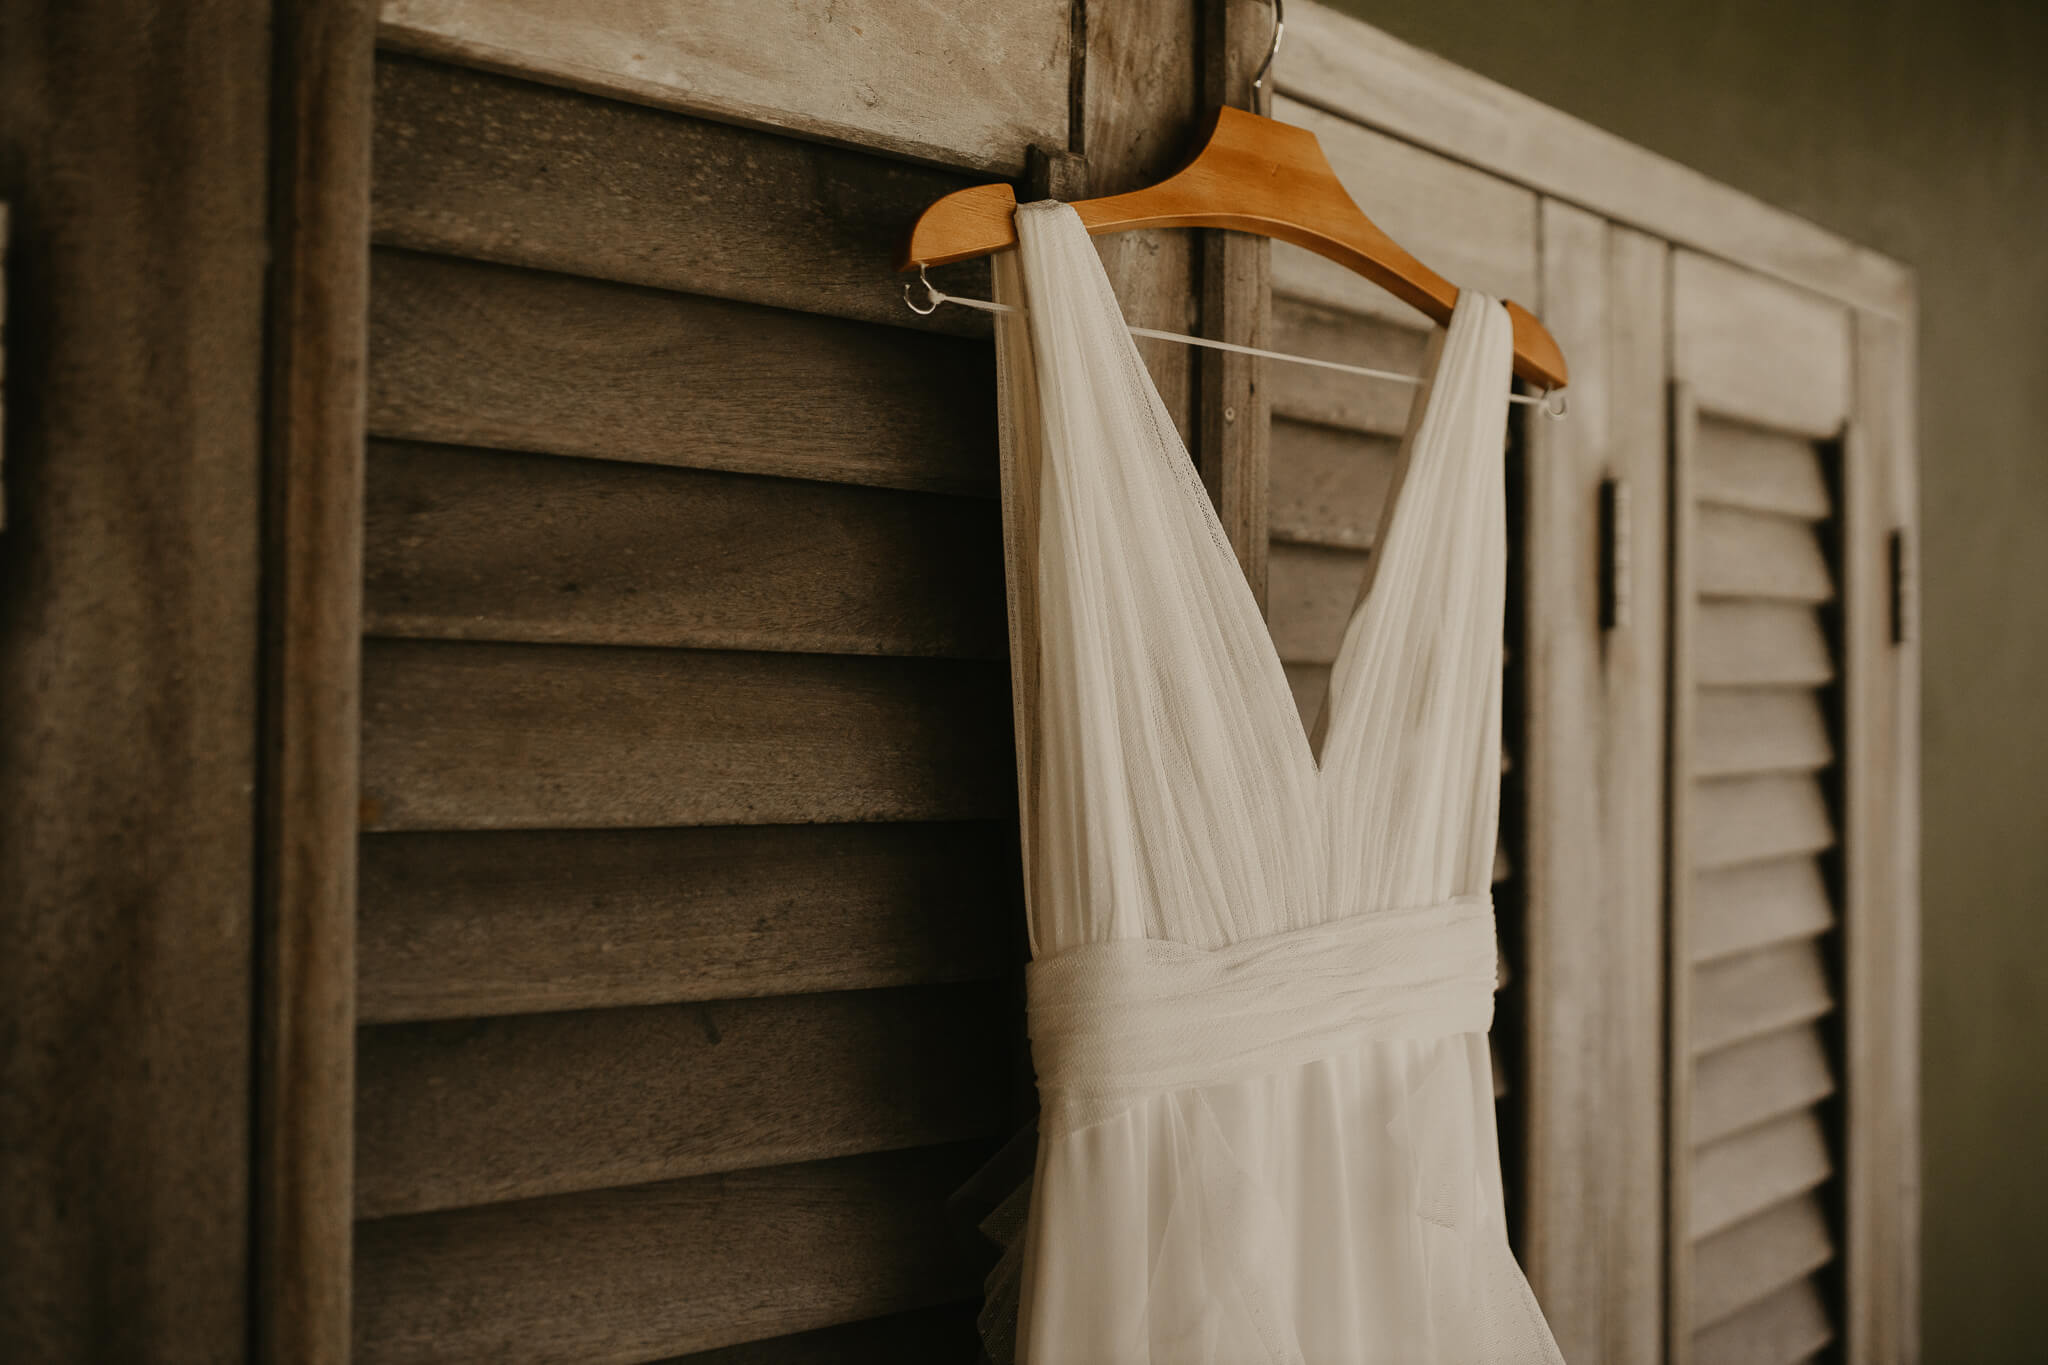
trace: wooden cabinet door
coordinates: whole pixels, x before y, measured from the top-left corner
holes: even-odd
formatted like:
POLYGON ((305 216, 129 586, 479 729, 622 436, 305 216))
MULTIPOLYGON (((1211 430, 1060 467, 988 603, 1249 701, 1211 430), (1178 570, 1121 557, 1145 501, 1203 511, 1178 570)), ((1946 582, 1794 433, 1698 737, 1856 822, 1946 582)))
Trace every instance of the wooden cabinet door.
POLYGON ((1897 1359, 1900 1137, 1898 1051, 1910 1033, 1895 910, 1896 675, 1907 622, 1897 618, 1891 565, 1905 527, 1890 511, 1888 375, 1874 340, 1886 328, 1845 306, 1689 251, 1673 256, 1670 854, 1670 1355, 1675 1362, 1795 1362, 1839 1343, 1853 1360, 1897 1359))

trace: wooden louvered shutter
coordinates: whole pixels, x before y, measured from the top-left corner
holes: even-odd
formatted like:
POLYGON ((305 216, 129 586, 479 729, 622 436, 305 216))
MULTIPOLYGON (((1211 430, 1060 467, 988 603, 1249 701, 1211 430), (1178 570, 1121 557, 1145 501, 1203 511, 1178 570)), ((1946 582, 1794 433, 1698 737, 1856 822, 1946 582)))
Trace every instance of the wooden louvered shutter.
POLYGON ((385 53, 378 65, 365 570, 355 1351, 358 1360, 645 1360, 835 1325, 831 1340, 760 1347, 762 1361, 840 1346, 899 1360, 971 1355, 980 1259, 943 1211, 948 1194, 1019 1120, 1021 939, 990 350, 975 314, 911 318, 888 279, 888 252, 916 208, 969 178, 436 62, 385 53))
MULTIPOLYGON (((1305 727, 1314 727, 1326 696, 1332 662, 1358 595, 1414 394, 1413 387, 1310 367, 1273 363, 1266 370, 1272 406, 1267 616, 1305 727)), ((1536 196, 1515 186, 1285 97, 1275 101, 1274 117, 1314 130, 1334 167, 1388 232, 1441 272, 1500 298, 1534 299, 1537 288, 1536 196)), ((1273 344, 1283 351, 1415 375, 1421 368, 1431 326, 1426 318, 1362 278, 1298 247, 1273 244, 1273 344)), ((1502 1133, 1511 1205, 1516 1196, 1513 1109, 1520 1052, 1512 954, 1519 936, 1520 890, 1515 878, 1518 820, 1513 767, 1519 662, 1511 648, 1508 660, 1502 834, 1494 890, 1503 946, 1502 989, 1493 1038, 1496 1097, 1504 1101, 1502 1133)), ((1522 519, 1510 508, 1509 632, 1512 640, 1522 604, 1513 536, 1522 519)), ((1523 409, 1511 409, 1510 445, 1519 443, 1523 409)), ((1511 500, 1519 491, 1519 459, 1509 461, 1511 500)))
POLYGON ((1885 818, 1900 773, 1883 736, 1892 712, 1874 707, 1897 668, 1887 563, 1894 530, 1876 511, 1887 476, 1880 446, 1858 430, 1858 407, 1891 400, 1882 373, 1859 372, 1859 319, 1850 309, 1682 250, 1673 264, 1672 670, 1670 801, 1671 1354, 1675 1362, 1780 1365, 1841 1345, 1853 1359, 1883 1358, 1884 1265, 1897 1191, 1872 1202, 1897 1146, 1893 1066, 1868 1056, 1874 1028, 1893 1046, 1912 997, 1898 998, 1885 818))

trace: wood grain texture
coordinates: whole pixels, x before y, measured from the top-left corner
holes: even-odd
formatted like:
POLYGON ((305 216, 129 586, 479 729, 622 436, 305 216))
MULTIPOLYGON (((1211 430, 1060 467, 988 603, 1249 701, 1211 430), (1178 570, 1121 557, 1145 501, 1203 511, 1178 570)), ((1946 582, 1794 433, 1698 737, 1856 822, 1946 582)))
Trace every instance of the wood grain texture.
POLYGON ((1689 1138, 1694 1145, 1711 1142, 1814 1104, 1835 1092, 1831 1061, 1819 1032, 1811 1026, 1799 1026, 1721 1050, 1700 1061, 1696 1075, 1689 1138))
POLYGON ((1697 590, 1704 596, 1818 603, 1834 599, 1834 580, 1816 532, 1807 524, 1788 518, 1704 505, 1699 511, 1700 569, 1697 590))
POLYGON ((996 979, 1022 961, 1020 888, 993 871, 1016 863, 1015 832, 998 822, 972 824, 727 827, 704 829, 387 834, 364 837, 361 862, 360 1013, 366 1022, 437 1019, 996 979))
MULTIPOLYGON (((1424 328, 1367 317, 1301 299, 1275 299, 1273 310, 1275 350, 1408 375, 1420 375, 1430 333, 1424 328)), ((1280 364, 1269 371, 1275 417, 1399 439, 1405 430, 1417 387, 1390 380, 1376 380, 1311 366, 1280 364)))
POLYGON ((365 829, 572 828, 981 818, 1009 814, 1014 800, 1005 682, 1000 665, 836 657, 378 640, 365 645, 363 784, 365 829))
POLYGON ((1699 604, 1693 677, 1700 686, 1821 686, 1836 677, 1833 654, 1819 620, 1811 609, 1800 605, 1715 601, 1699 604))
POLYGON ((1695 493, 1700 502, 1816 521, 1830 517, 1835 511, 1817 450, 1811 441, 1785 433, 1725 420, 1703 420, 1699 431, 1695 493))
POLYGON ((991 354, 979 343, 761 307, 380 248, 372 259, 368 429, 375 436, 898 487, 993 494, 996 469, 991 354), (831 402, 791 401, 798 392, 829 395, 831 402))
POLYGON ((1794 1365, 1816 1354, 1833 1340, 1834 1331, 1825 1301, 1811 1279, 1802 1279, 1699 1335, 1693 1347, 1695 1365, 1794 1365))
POLYGON ((0 551, 0 943, 0 1336, 9 1359, 38 1362, 244 1360, 249 1348, 252 988, 257 867, 263 415, 274 38, 270 4, 225 0, 177 6, 30 2, 0 8, 0 163, 9 202, 7 524, 0 551))
POLYGON ((657 1365, 896 1365, 919 1361, 970 1361, 981 1348, 976 1320, 981 1303, 976 1299, 757 1341, 667 1359, 657 1365))
POLYGON ((1027 3, 984 13, 937 11, 911 0, 865 0, 851 8, 816 0, 763 9, 744 0, 712 0, 693 6, 687 27, 660 0, 594 0, 568 7, 545 0, 383 0, 381 38, 387 44, 632 101, 701 113, 718 119, 1010 176, 1023 170, 1023 149, 1032 144, 1063 145, 1067 140, 1069 23, 1065 5, 1027 3))
POLYGON ((1843 443, 1846 683, 1844 761, 1847 772, 1843 974, 1848 1007, 1844 1071, 1847 1125, 1845 1197, 1845 1344, 1850 1358, 1909 1363, 1919 1359, 1919 1027, 1919 653, 1921 636, 1911 593, 1893 608, 1889 550, 1894 533, 1917 547, 1913 323, 1859 314, 1855 320, 1857 411, 1843 443))
MULTIPOLYGON (((1499 176, 1491 175, 1282 94, 1274 100, 1273 117, 1313 131, 1344 187, 1369 217, 1395 241, 1461 289, 1467 287, 1532 308, 1539 295, 1537 249, 1537 196, 1499 176)), ((1274 244, 1274 291, 1425 330, 1431 324, 1420 312, 1367 279, 1300 247, 1274 244)))
POLYGON ((1836 922, 1832 902, 1818 861, 1809 855, 1693 874, 1691 895, 1690 962, 1697 964, 1794 938, 1812 937, 1827 931, 1836 922))
POLYGON ((1275 542, 1355 550, 1369 550, 1377 533, 1379 517, 1392 483, 1398 443, 1394 438, 1369 436, 1335 428, 1282 419, 1273 423, 1270 489, 1269 532, 1275 542))
MULTIPOLYGON (((1202 16, 1199 5, 1149 0, 1144 3, 1087 6, 1081 12, 1085 41, 1085 70, 1079 82, 1079 138, 1067 147, 1087 156, 1088 195, 1098 197, 1136 190, 1164 179, 1186 160, 1200 117, 1202 16)), ((1187 334, 1200 323, 1199 248, 1192 234, 1179 229, 1142 229, 1095 238, 1095 247, 1128 324, 1187 334)), ((1199 457, 1194 347, 1141 337, 1136 345, 1183 442, 1199 457)))
POLYGON ((724 649, 999 658, 1005 649, 998 509, 991 501, 702 471, 377 441, 369 458, 364 565, 366 627, 372 634, 452 639, 677 646, 724 649))
POLYGON ((987 1153, 978 1143, 698 1177, 679 1181, 368 1222, 357 1232, 357 1357, 367 1365, 456 1359, 514 1362, 571 1361, 621 1365, 954 1301, 976 1292, 987 1257, 957 1245, 943 1200, 987 1153))
POLYGON ((1815 771, 1833 762, 1834 750, 1818 697, 1808 689, 1708 689, 1702 689, 1694 719, 1696 733, 1692 771, 1697 778, 1815 771))
POLYGON ((366 1219, 994 1136, 1009 1118, 1010 1071, 1000 1060, 1022 1042, 1020 991, 976 984, 851 992, 388 1026, 364 1030, 359 1066, 357 1214, 366 1219))
MULTIPOLYGON (((967 178, 881 156, 803 141, 387 52, 376 64, 375 238, 389 245, 904 327, 987 336, 987 316, 956 307, 922 319, 905 308, 893 257, 906 225, 930 201, 973 182, 967 178)), ((950 292, 987 298, 987 262, 935 269, 932 280, 950 292)))
POLYGON ((276 6, 277 124, 275 128, 265 582, 266 587, 264 873, 259 905, 254 1354, 263 1361, 343 1365, 349 1354, 355 969, 357 772, 362 584, 364 410, 375 0, 346 0, 340 4, 276 6))
POLYGON ((1850 385, 1849 311, 1836 302, 1696 252, 1679 250, 1672 259, 1674 366, 1693 386, 1702 409, 1819 440, 1836 436, 1849 413, 1850 385))
POLYGON ((1834 845, 1837 833, 1818 781, 1810 775, 1769 775, 1699 781, 1692 800, 1692 864, 1695 869, 1712 869, 1820 851, 1834 845))
POLYGON ((1569 206, 1547 201, 1540 206, 1541 312, 1572 361, 1574 406, 1568 423, 1526 421, 1526 452, 1520 462, 1524 528, 1513 569, 1523 581, 1523 735, 1516 758, 1524 797, 1526 1017, 1529 1085, 1524 1099, 1525 1225, 1519 1250, 1564 1354, 1580 1362, 1654 1357, 1661 1325, 1663 1220, 1662 1047, 1661 805, 1665 647, 1659 613, 1643 612, 1618 629, 1603 628, 1594 562, 1602 484, 1612 477, 1631 487, 1632 594, 1662 595, 1665 392, 1663 247, 1569 206))
POLYGON ((1287 544, 1274 546, 1269 559, 1269 622, 1275 647, 1284 663, 1333 664, 1359 597, 1369 557, 1357 551, 1324 549, 1287 544))
POLYGON ((1696 1275, 1690 1294, 1691 1322, 1701 1331, 1828 1264, 1836 1256, 1827 1216, 1817 1197, 1809 1195, 1789 1201, 1705 1240, 1697 1250, 1696 1275))
POLYGON ((1723 184, 1447 61, 1314 0, 1295 0, 1275 74, 1280 91, 1485 171, 1679 244, 1688 244, 1760 271, 1893 316, 1911 308, 1912 276, 1907 267, 1723 184))
POLYGON ((1694 1152, 1688 1235, 1697 1241, 1817 1186, 1833 1172, 1828 1141, 1818 1116, 1807 1110, 1704 1145, 1694 1152))
POLYGON ((1833 1008, 1833 994, 1821 952, 1815 941, 1803 939, 1696 968, 1688 1039, 1692 1053, 1698 1055, 1817 1018, 1833 1008))

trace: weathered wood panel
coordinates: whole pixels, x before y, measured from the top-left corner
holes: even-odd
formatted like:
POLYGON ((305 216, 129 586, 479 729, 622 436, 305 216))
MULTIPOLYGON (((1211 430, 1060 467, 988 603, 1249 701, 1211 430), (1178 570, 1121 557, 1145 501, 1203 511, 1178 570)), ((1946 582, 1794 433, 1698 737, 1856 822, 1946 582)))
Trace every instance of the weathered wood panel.
POLYGON ((374 436, 911 488, 992 493, 996 472, 992 351, 980 343, 712 299, 380 248, 373 257, 368 427, 374 436), (829 395, 829 402, 793 401, 797 395, 829 395))
POLYGON ((1817 1197, 1810 1195, 1785 1202, 1758 1217, 1732 1227, 1702 1242, 1697 1249, 1691 1291, 1691 1324, 1702 1330, 1820 1268, 1833 1259, 1834 1253, 1827 1216, 1817 1197))
POLYGON ((1270 618, 1275 647, 1283 662, 1329 664, 1334 661, 1356 604, 1369 559, 1361 552, 1282 544, 1272 547, 1269 563, 1270 618))
MULTIPOLYGON (((1274 100, 1273 117, 1314 132, 1334 170, 1359 205, 1392 238, 1442 276, 1498 298, 1512 298, 1530 307, 1538 297, 1538 197, 1521 186, 1282 95, 1274 100)), ((1274 244, 1274 289, 1280 293, 1424 328, 1432 325, 1424 315, 1358 274, 1297 246, 1274 244)))
POLYGON ((1694 1144, 1707 1143, 1814 1104, 1835 1092, 1835 1084, 1827 1051, 1818 1031, 1810 1026, 1800 1026, 1724 1049, 1700 1060, 1696 1074, 1689 1137, 1694 1144))
POLYGON ((1698 604, 1693 678, 1701 686, 1820 686, 1835 678, 1833 656, 1817 615, 1808 607, 1766 603, 1714 601, 1698 604))
POLYGON ((1692 769, 1698 778, 1813 771, 1831 764, 1835 753, 1817 694, 1807 689, 1713 689, 1701 690, 1694 718, 1696 730, 1692 769))
POLYGON ((1757 1037, 1819 1017, 1832 1009, 1833 999, 1825 964, 1815 941, 1802 940, 1696 968, 1688 1040, 1695 1056, 1750 1038, 1757 1037))
POLYGON ((1809 1279, 1803 1279, 1699 1335, 1693 1346, 1693 1365, 1793 1365, 1810 1357, 1831 1343, 1834 1334, 1827 1307, 1816 1285, 1809 1279))
POLYGON ((375 0, 273 9, 277 124, 271 160, 272 192, 268 505, 265 533, 264 874, 257 911, 258 1049, 251 1353, 258 1362, 343 1365, 349 1354, 358 754, 362 577, 364 417, 375 0))
POLYGON ((841 657, 377 640, 365 646, 363 781, 365 829, 569 828, 981 818, 1010 813, 1014 796, 1006 680, 999 664, 841 657))
POLYGON ((1785 859, 1737 866, 1693 874, 1690 960, 1697 964, 1788 939, 1815 936, 1831 928, 1836 918, 1819 863, 1813 857, 1797 856, 1785 859))
POLYGON ((1695 869, 1708 869, 1820 851, 1833 845, 1836 831, 1818 780, 1805 774, 1701 780, 1691 796, 1692 864, 1695 869))
POLYGON ((976 1292, 986 1259, 959 1249, 943 1201, 986 1152, 984 1143, 698 1177, 672 1182, 366 1222, 357 1229, 355 1349, 363 1364, 473 1360, 621 1365, 957 1300, 976 1292))
POLYGON ((1827 1139, 1817 1116, 1807 1110, 1702 1146, 1694 1152, 1688 1233, 1696 1241, 1759 1213, 1826 1180, 1833 1170, 1827 1139))
POLYGON ((996 506, 985 500, 700 471, 380 442, 370 453, 365 539, 366 627, 372 634, 452 639, 683 646, 724 649, 999 658, 1005 649, 1000 528, 996 506))
POLYGON ((863 0, 852 6, 815 0, 765 7, 739 0, 698 0, 685 22, 662 0, 588 0, 570 7, 547 0, 383 0, 381 38, 388 44, 647 104, 685 109, 727 120, 1014 176, 1023 170, 1023 150, 1034 143, 1064 147, 1068 130, 1069 18, 1064 3, 1016 4, 985 12, 938 10, 911 0, 863 0))
POLYGON ((11 207, 8 258, 7 524, 0 559, 0 1147, 0 1351, 34 1362, 240 1360, 250 1341, 251 1099, 257 809, 265 354, 271 201, 273 6, 251 0, 172 6, 28 0, 0 16, 0 172, 11 207))
POLYGON ((1704 596, 1818 603, 1834 599, 1834 581, 1815 530, 1801 520, 1705 505, 1698 510, 1699 562, 1698 591, 1704 596))
MULTIPOLYGON (((1272 307, 1275 350, 1405 375, 1420 375, 1429 337, 1427 325, 1399 324, 1292 298, 1276 298, 1272 307)), ((1417 390, 1415 385, 1298 364, 1276 363, 1269 370, 1273 415, 1282 418, 1398 439, 1404 433, 1417 390)))
POLYGON ((1838 303, 1695 252, 1680 250, 1673 257, 1674 367, 1693 386, 1700 408, 1789 433, 1825 440, 1838 434, 1849 413, 1850 382, 1849 311, 1838 303))
POLYGON ((1698 431, 1694 493, 1699 502, 1818 521, 1833 515, 1832 500, 1816 448, 1811 441, 1785 433, 1724 420, 1703 420, 1698 431))
POLYGON ((1012 1069, 992 1062, 1022 1042, 1020 993, 977 984, 785 997, 377 1027, 362 1032, 359 1064, 357 1213, 364 1218, 405 1214, 992 1136, 1007 1120, 1012 1069))
POLYGON ((1380 515, 1391 486, 1397 454, 1396 440, 1284 419, 1273 423, 1270 486, 1269 533, 1275 542, 1357 550, 1368 550, 1376 537, 1380 515))
POLYGON ((995 979, 1023 958, 1019 890, 992 870, 1016 864, 1015 832, 1000 822, 966 824, 727 827, 705 829, 488 832, 372 835, 362 840, 359 1011, 366 1022, 464 1017, 995 979))
MULTIPOLYGON (((857 152, 387 53, 378 62, 373 233, 379 243, 871 322, 987 336, 987 316, 955 307, 922 319, 905 308, 894 258, 908 224, 934 199, 977 180, 857 152)), ((932 278, 952 293, 988 297, 986 261, 936 269, 932 278)))
POLYGON ((657 1365, 903 1365, 907 1362, 972 1361, 981 1347, 976 1321, 981 1304, 977 1299, 706 1351, 669 1359, 657 1365))

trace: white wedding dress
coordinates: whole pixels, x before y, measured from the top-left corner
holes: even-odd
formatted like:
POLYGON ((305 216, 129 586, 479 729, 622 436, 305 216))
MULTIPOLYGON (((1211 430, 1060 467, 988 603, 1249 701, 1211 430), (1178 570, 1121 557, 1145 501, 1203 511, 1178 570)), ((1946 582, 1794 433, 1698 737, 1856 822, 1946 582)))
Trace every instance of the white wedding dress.
POLYGON ((1313 755, 1269 635, 1209 501, 1137 354, 1087 233, 1070 206, 1050 201, 1017 209, 1019 249, 996 258, 997 297, 1021 309, 998 318, 1004 499, 1029 932, 1029 1025, 1043 1108, 1025 1231, 990 1281, 1016 1275, 1015 1358, 1044 1365, 1469 1364, 1559 1360, 1545 1321, 1506 1243, 1488 1049, 1496 957, 1489 889, 1498 811, 1505 530, 1502 454, 1512 337, 1504 308, 1468 289, 1433 343, 1367 578, 1332 674, 1323 753, 1313 755))

